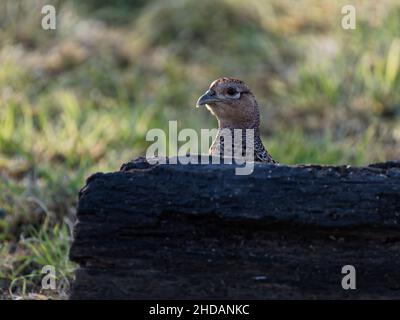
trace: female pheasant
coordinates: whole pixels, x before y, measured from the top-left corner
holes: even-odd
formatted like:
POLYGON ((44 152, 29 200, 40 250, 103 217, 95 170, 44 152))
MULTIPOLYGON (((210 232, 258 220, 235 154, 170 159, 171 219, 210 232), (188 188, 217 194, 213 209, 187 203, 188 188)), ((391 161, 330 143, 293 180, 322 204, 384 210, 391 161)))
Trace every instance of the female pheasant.
POLYGON ((205 105, 210 112, 217 118, 219 127, 217 135, 210 149, 210 155, 222 156, 227 148, 231 148, 230 152, 242 147, 241 154, 246 155, 246 129, 252 129, 254 133, 254 140, 251 147, 254 151, 254 161, 278 164, 270 155, 261 141, 259 128, 260 122, 260 117, 259 108, 255 97, 247 86, 243 81, 236 79, 223 77, 212 82, 208 90, 197 100, 197 106, 205 105), (242 137, 240 144, 236 143, 234 137, 233 133, 235 129, 241 129, 242 137), (228 129, 232 134, 232 145, 227 145, 224 141, 225 134, 228 129))

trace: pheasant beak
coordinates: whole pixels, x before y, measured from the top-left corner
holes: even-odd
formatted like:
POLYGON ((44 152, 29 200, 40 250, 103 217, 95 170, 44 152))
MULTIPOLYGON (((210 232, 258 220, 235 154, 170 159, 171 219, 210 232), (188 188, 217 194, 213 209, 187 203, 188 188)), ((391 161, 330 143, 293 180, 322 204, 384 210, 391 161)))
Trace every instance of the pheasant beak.
POLYGON ((198 100, 196 104, 196 108, 197 107, 208 104, 214 103, 220 101, 216 96, 215 91, 210 89, 211 90, 207 90, 198 100))

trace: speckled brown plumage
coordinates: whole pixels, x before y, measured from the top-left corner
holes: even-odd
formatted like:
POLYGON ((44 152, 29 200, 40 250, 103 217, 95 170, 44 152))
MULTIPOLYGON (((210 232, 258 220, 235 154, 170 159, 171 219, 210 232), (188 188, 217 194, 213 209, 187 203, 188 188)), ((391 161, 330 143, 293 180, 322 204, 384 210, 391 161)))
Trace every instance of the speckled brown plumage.
POLYGON ((219 126, 217 136, 210 149, 210 154, 222 156, 228 147, 233 149, 231 151, 234 155, 234 151, 238 152, 238 148, 243 148, 239 151, 245 156, 247 148, 252 148, 254 152, 254 161, 272 163, 277 163, 270 155, 262 143, 259 130, 260 120, 259 108, 256 100, 253 94, 249 88, 243 81, 236 79, 224 77, 216 80, 212 82, 207 92, 198 99, 197 106, 205 105, 210 112, 217 118, 219 126), (232 144, 227 145, 225 140, 227 132, 231 132, 231 136, 234 137, 233 132, 236 129, 241 129, 241 141, 235 141, 232 137, 232 144), (246 129, 251 129, 254 133, 254 140, 251 141, 251 145, 246 145, 246 129))

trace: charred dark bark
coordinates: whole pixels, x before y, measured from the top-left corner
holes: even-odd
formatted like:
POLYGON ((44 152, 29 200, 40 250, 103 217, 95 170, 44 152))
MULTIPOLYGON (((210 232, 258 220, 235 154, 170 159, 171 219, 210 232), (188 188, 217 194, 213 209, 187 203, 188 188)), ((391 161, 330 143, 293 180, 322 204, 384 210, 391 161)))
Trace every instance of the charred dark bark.
POLYGON ((309 165, 293 166, 256 164, 253 173, 247 176, 235 175, 234 165, 150 165, 142 158, 122 166, 121 171, 113 173, 98 173, 90 177, 79 195, 78 220, 75 230, 75 240, 71 249, 71 259, 80 263, 71 299, 115 298, 135 299, 166 298, 356 298, 400 298, 400 162, 389 162, 362 167, 309 165), (342 275, 341 270, 344 265, 353 265, 356 269, 357 290, 343 290, 341 285, 342 275))

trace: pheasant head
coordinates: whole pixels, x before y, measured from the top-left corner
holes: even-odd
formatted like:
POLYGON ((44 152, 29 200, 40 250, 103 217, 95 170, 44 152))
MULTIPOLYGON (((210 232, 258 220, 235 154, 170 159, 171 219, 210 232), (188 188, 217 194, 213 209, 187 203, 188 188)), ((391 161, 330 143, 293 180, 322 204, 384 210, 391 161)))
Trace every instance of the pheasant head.
POLYGON ((197 100, 197 106, 205 105, 210 112, 217 118, 220 128, 243 129, 255 129, 259 127, 259 109, 255 98, 247 85, 241 80, 230 78, 220 78, 211 83, 209 89, 197 100))
POLYGON ((261 140, 259 132, 260 118, 259 108, 255 97, 247 85, 243 81, 236 79, 223 77, 212 82, 209 88, 197 101, 197 106, 205 105, 208 110, 218 119, 219 130, 217 136, 210 149, 210 153, 214 155, 222 155, 225 147, 226 150, 231 149, 242 148, 241 153, 245 154, 246 146, 242 144, 246 137, 246 129, 250 129, 254 130, 254 140, 251 144, 254 151, 254 160, 264 162, 277 163, 272 158, 264 147, 261 140), (226 129, 231 130, 241 129, 243 134, 242 141, 238 145, 234 140, 232 146, 224 145, 224 138, 222 132, 226 129))

